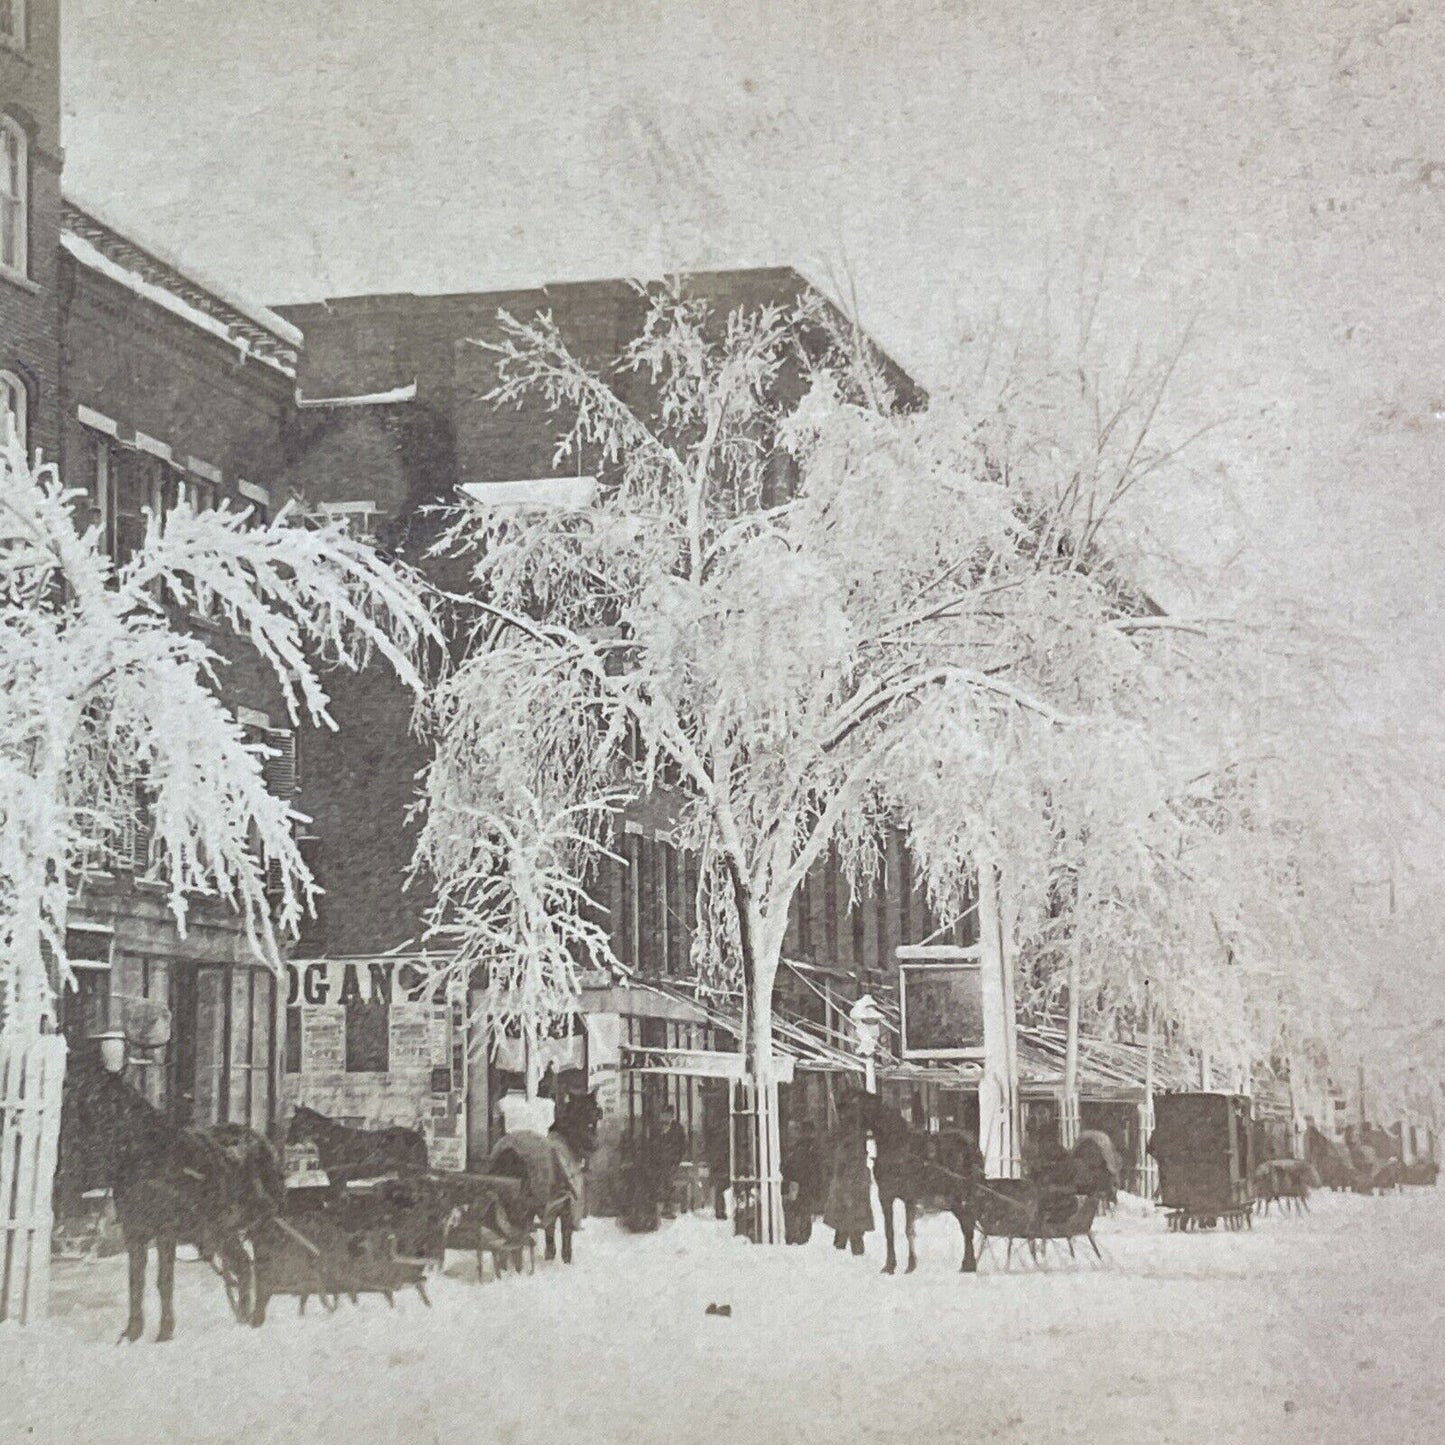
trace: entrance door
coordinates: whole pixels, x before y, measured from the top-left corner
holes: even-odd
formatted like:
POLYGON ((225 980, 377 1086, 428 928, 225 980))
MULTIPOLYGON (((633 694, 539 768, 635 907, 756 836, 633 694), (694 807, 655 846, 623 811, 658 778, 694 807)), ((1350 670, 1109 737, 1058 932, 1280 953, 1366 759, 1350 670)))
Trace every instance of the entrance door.
POLYGON ((243 1124, 264 1134, 272 1120, 272 1085, 275 1063, 275 981, 268 970, 237 965, 207 965, 176 969, 174 996, 177 1027, 173 1096, 179 1121, 199 1128, 221 1123, 243 1124))

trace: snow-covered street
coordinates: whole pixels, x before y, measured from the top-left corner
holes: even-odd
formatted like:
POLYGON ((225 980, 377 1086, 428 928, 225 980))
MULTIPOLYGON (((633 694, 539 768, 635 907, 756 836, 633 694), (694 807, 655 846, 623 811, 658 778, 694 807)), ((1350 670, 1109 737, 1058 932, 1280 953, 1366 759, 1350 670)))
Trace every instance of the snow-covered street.
POLYGON ((752 1248, 702 1216, 671 1223, 655 1236, 627 1236, 609 1220, 588 1221, 572 1268, 541 1264, 536 1277, 476 1285, 471 1258, 454 1256, 427 1309, 413 1293, 391 1310, 377 1297, 329 1316, 312 1303, 304 1318, 283 1298, 259 1332, 231 1323, 219 1284, 202 1265, 179 1266, 179 1337, 169 1345, 114 1346, 124 1313, 124 1260, 56 1265, 53 1319, 37 1332, 0 1331, 0 1438, 52 1441, 141 1438, 222 1441, 615 1441, 735 1440, 1273 1442, 1438 1441, 1445 1412, 1440 1342, 1445 1336, 1445 1195, 1429 1189, 1381 1199, 1317 1195, 1310 1217, 1262 1219, 1250 1233, 1166 1234, 1163 1218, 1121 1213, 1099 1226, 1106 1268, 1056 1256, 1047 1272, 986 1256, 979 1277, 961 1278, 954 1223, 933 1217, 920 1224, 921 1269, 915 1276, 880 1277, 881 1236, 871 1236, 865 1261, 835 1253, 819 1231, 808 1248, 752 1248), (731 1305, 731 1317, 708 1316, 710 1302, 731 1305))

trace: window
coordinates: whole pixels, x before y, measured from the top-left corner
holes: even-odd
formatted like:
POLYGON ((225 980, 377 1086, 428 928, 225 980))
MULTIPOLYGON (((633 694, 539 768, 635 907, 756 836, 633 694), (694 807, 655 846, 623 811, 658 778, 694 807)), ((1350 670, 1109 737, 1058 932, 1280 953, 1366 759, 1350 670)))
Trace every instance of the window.
POLYGON ((5 434, 0 440, 8 443, 9 429, 12 425, 21 448, 27 450, 28 422, 28 393, 22 380, 14 372, 0 371, 0 428, 5 434))
POLYGON ((17 50, 23 50, 26 45, 26 0, 0 0, 0 43, 17 50))
POLYGON ((90 491, 90 524, 97 529, 100 550, 107 556, 114 558, 116 549, 115 513, 116 447, 105 435, 92 435, 90 439, 92 467, 90 491))
POLYGON ((0 269, 24 276, 27 268, 28 140, 25 132, 14 118, 0 116, 0 269))

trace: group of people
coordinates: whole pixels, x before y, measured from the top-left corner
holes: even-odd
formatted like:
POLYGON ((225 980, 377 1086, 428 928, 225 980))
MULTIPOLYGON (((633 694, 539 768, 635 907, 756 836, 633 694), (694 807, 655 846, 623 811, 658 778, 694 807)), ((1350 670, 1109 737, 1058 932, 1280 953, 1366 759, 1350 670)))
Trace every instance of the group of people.
POLYGON ((782 1170, 785 1243, 802 1245, 810 1241, 816 1217, 821 1214, 825 1229, 832 1230, 834 1247, 860 1256, 864 1251, 864 1235, 874 1228, 866 1138, 860 1130, 838 1129, 825 1138, 811 1119, 790 1122, 783 1137, 782 1170))
POLYGON ((625 1194, 624 1223, 636 1233, 657 1229, 661 1219, 675 1216, 678 1169, 688 1154, 688 1136, 671 1105, 666 1105, 658 1111, 646 1110, 637 1126, 622 1144, 622 1173, 625 1194))
MULTIPOLYGON (((841 1128, 826 1136, 807 1118, 789 1122, 783 1139, 782 1168, 785 1239, 788 1244, 807 1244, 820 1214, 836 1248, 862 1255, 865 1235, 874 1229, 870 1174, 865 1137, 860 1131, 841 1128)), ((646 1112, 623 1145, 624 1223, 636 1232, 656 1229, 662 1219, 674 1216, 677 1172, 688 1152, 688 1137, 671 1107, 646 1112)), ((727 1218, 726 1193, 732 1181, 727 1116, 722 1110, 710 1110, 703 1140, 717 1219, 727 1218)))

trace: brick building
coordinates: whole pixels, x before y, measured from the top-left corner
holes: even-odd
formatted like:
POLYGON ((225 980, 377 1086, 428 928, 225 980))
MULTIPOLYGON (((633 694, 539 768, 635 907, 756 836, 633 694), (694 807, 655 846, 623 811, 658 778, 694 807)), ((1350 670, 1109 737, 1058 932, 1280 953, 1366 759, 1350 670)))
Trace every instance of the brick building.
MULTIPOLYGON (((309 505, 343 515, 400 556, 419 561, 436 524, 426 508, 455 498, 457 486, 550 477, 557 422, 535 408, 498 410, 484 399, 495 379, 489 354, 474 343, 499 337, 498 314, 551 311, 576 356, 605 368, 640 327, 647 299, 621 280, 449 296, 380 295, 268 310, 243 300, 61 190, 59 0, 0 0, 0 404, 72 484, 86 489, 105 547, 120 558, 137 544, 147 507, 245 505, 262 514, 297 494, 309 505)), ((274 784, 289 791, 305 780, 299 805, 314 818, 307 850, 324 891, 318 916, 297 943, 288 987, 278 988, 249 952, 234 918, 200 907, 182 941, 144 875, 144 836, 126 840, 105 876, 89 878, 75 905, 71 943, 83 987, 66 1005, 66 1027, 80 1040, 101 1021, 135 1023, 134 1071, 149 1095, 181 1121, 273 1124, 284 1097, 302 1097, 354 1122, 401 1122, 426 1128, 437 1164, 459 1165, 489 1145, 496 1093, 519 1071, 518 1041, 469 1039, 457 1010, 425 995, 419 968, 427 897, 407 880, 415 836, 407 820, 424 754, 410 732, 410 699, 383 673, 330 677, 339 733, 291 738, 276 700, 244 656, 228 670, 229 702, 282 753, 274 784)), ((647 815, 625 819, 599 894, 610 909, 616 951, 641 986, 597 979, 574 1026, 543 1046, 552 1063, 601 1089, 609 1114, 603 1159, 647 1100, 671 1099, 699 1151, 704 1130, 703 1081, 639 1067, 643 1049, 734 1048, 735 1013, 698 1005, 688 977, 693 864, 647 815)), ((806 1061, 810 1038, 843 1048, 842 1010, 862 986, 887 995, 896 946, 939 934, 896 845, 878 890, 854 906, 831 865, 808 881, 790 930, 778 1000, 806 1061)), ((696 275, 688 283, 719 310, 796 301, 808 285, 794 270, 779 268, 696 275)), ((644 380, 621 381, 625 399, 644 411, 651 403, 644 380)), ((893 380, 905 395, 913 384, 894 367, 893 380)))
MULTIPOLYGON (((548 311, 575 356, 594 369, 608 368, 641 328, 649 299, 626 281, 598 281, 518 291, 437 296, 364 296, 279 308, 305 335, 286 478, 312 505, 348 512, 384 545, 431 571, 440 565, 424 556, 438 523, 425 509, 454 500, 458 486, 550 478, 560 420, 537 405, 499 409, 485 398, 497 381, 493 355, 478 343, 501 339, 500 312, 524 319, 548 311)), ((600 1090, 608 1118, 598 1176, 605 1208, 608 1155, 648 1100, 674 1104, 698 1154, 704 1147, 706 1085, 699 1078, 649 1072, 643 1050, 736 1048, 737 1011, 702 1006, 692 997, 690 956, 695 860, 671 846, 664 826, 642 813, 625 819, 595 891, 606 906, 614 951, 642 987, 599 980, 584 995, 581 1028, 543 1045, 545 1059, 600 1090)), ((410 701, 381 677, 336 679, 338 734, 300 740, 307 803, 318 837, 315 867, 325 893, 315 928, 302 935, 296 969, 326 981, 331 999, 349 963, 359 979, 370 966, 422 948, 427 897, 405 882, 415 839, 404 819, 427 755, 410 731, 410 701)), ((794 1032, 784 1045, 815 1061, 847 1049, 844 1011, 861 987, 889 993, 897 946, 940 937, 900 841, 894 841, 880 885, 855 906, 834 863, 821 867, 802 892, 790 929, 778 1001, 794 1032)), ((334 1067, 311 1067, 306 1047, 292 1044, 287 1090, 321 1108, 400 1122, 425 1121, 428 1103, 396 1080, 345 1078, 334 1067)), ((469 1152, 475 1162, 494 1137, 496 1094, 517 1081, 522 1062, 515 1040, 473 1040, 465 1101, 469 1152)), ((693 275, 684 284, 716 310, 796 303, 809 289, 797 271, 780 268, 693 275)), ((959 1118, 959 1106, 918 1098, 931 1087, 918 1076, 900 1100, 923 1111, 959 1118)), ((630 372, 616 381, 626 401, 643 413, 654 405, 645 380, 630 372)), ((287 1039, 305 1035, 317 1010, 298 990, 287 1039)), ((801 1071, 792 1090, 796 1106, 816 1113, 818 1080, 801 1071)), ((335 1004, 322 1006, 323 1062, 334 1054, 335 1004)), ((916 388, 895 367, 892 378, 903 395, 916 388)), ((466 587, 463 573, 440 578, 449 587, 466 587)), ((351 1006, 361 1023, 358 981, 351 1006)))
POLYGON ((0 416, 13 416, 28 446, 54 459, 57 453, 59 428, 59 338, 57 320, 62 155, 60 143, 59 14, 58 0, 11 0, 0 6, 0 416))
MULTIPOLYGON (((60 213, 58 278, 62 465, 66 480, 89 493, 90 518, 110 555, 121 561, 140 543, 149 509, 244 507, 263 519, 272 503, 271 481, 282 469, 284 428, 292 404, 299 335, 276 316, 224 297, 145 245, 67 200, 60 213)), ((169 1012, 171 1041, 132 1050, 131 1070, 152 1100, 186 1123, 238 1122, 267 1130, 275 1118, 279 1051, 277 982, 247 941, 238 916, 198 900, 182 939, 169 915, 162 892, 145 879, 147 843, 143 828, 117 851, 103 877, 86 879, 72 911, 72 955, 81 958, 82 992, 67 1001, 67 1022, 77 1036, 103 1017, 139 1038, 129 1019, 169 1012)), ((271 770, 275 789, 294 789, 294 739, 274 682, 248 653, 219 635, 208 639, 227 658, 226 701, 255 736, 281 751, 271 770)), ((185 625, 206 630, 205 620, 191 617, 185 625)))
MULTIPOLYGON (((117 560, 129 555, 143 534, 146 511, 180 506, 269 508, 271 479, 283 469, 285 428, 292 409, 299 333, 278 317, 240 301, 62 194, 59 0, 7 0, 0 4, 0 406, 15 421, 30 453, 59 463, 67 483, 89 492, 89 520, 99 526, 102 546, 117 560)), ((278 984, 246 943, 239 917, 199 902, 182 939, 158 887, 146 881, 147 841, 143 828, 117 841, 102 865, 78 883, 67 941, 80 986, 62 1001, 62 1025, 76 1048, 101 1028, 122 1028, 130 1039, 130 1078, 181 1123, 241 1122, 268 1129, 275 1120, 280 1047, 278 984)), ((255 661, 217 637, 217 649, 228 654, 227 699, 244 725, 279 749, 271 780, 280 791, 295 787, 285 709, 255 661)), ((86 1182, 64 1166, 62 1194, 69 1197, 86 1182)))

